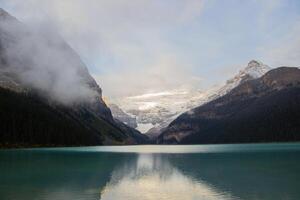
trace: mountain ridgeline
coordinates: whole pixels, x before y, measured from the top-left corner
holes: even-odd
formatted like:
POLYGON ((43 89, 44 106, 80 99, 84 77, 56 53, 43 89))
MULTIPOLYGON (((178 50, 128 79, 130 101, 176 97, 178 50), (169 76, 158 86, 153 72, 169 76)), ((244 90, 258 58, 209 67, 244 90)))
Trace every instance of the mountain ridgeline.
POLYGON ((102 91, 90 74, 85 66, 79 57, 74 51, 61 37, 50 30, 36 30, 22 23, 2 9, 0 9, 0 118, 0 146, 4 147, 35 146, 69 146, 115 144, 136 144, 146 142, 147 137, 130 127, 113 118, 110 110, 106 105, 102 98, 102 91))
POLYGON ((203 105, 182 114, 167 127, 158 137, 156 142, 162 144, 168 144, 173 143, 178 144, 197 144, 220 143, 276 142, 283 141, 300 141, 300 69, 291 67, 281 67, 276 69, 271 70, 260 78, 244 81, 234 88, 227 94, 203 105))
POLYGON ((64 146, 112 145, 153 143, 162 144, 193 144, 226 143, 268 142, 287 141, 300 141, 300 68, 282 67, 273 69, 255 60, 249 62, 246 68, 241 71, 221 87, 207 91, 190 94, 189 92, 166 92, 158 95, 142 96, 131 98, 129 102, 137 99, 146 105, 150 101, 159 101, 155 98, 160 98, 161 105, 142 110, 131 110, 130 115, 117 106, 112 104, 113 116, 110 109, 102 99, 102 91, 74 50, 54 31, 47 29, 31 27, 22 23, 0 8, 0 147, 64 146), (153 128, 148 131, 149 137, 136 130, 141 124, 152 124, 153 128))
POLYGON ((123 115, 118 111, 120 110, 111 109, 113 114, 119 118, 123 122, 128 124, 129 117, 126 114, 134 118, 137 124, 137 129, 145 133, 150 139, 154 139, 175 119, 181 114, 189 110, 225 95, 242 82, 260 77, 272 68, 260 62, 252 59, 247 66, 243 68, 231 78, 230 78, 223 84, 219 86, 215 86, 207 90, 192 89, 184 88, 185 87, 175 89, 151 93, 147 93, 135 96, 117 98, 113 100, 123 111, 123 115))

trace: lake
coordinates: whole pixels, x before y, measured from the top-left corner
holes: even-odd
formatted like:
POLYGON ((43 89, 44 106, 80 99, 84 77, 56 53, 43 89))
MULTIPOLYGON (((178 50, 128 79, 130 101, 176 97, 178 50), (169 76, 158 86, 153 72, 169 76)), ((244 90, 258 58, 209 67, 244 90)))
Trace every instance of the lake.
POLYGON ((146 200, 223 200, 239 199, 252 200, 256 199, 273 200, 300 200, 300 143, 279 143, 277 144, 245 144, 223 145, 191 145, 173 146, 157 145, 87 147, 20 149, 16 150, 0 150, 0 200, 6 200, 146 200))

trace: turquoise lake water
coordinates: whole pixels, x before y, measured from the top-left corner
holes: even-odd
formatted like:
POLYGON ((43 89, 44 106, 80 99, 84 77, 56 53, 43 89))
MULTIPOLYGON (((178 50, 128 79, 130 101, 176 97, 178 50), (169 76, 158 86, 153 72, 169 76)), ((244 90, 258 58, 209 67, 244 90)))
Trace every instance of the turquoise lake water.
POLYGON ((7 200, 148 200, 229 200, 234 199, 257 200, 300 200, 300 143, 280 143, 278 144, 257 144, 169 146, 159 145, 88 147, 64 148, 47 148, 11 150, 0 150, 0 200, 7 200))

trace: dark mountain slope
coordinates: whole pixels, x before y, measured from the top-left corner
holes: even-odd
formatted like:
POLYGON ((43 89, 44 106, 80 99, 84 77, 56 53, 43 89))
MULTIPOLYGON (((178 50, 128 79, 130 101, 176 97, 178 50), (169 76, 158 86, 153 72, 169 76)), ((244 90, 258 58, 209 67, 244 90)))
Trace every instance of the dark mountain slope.
POLYGON ((46 31, 42 32, 33 30, 20 22, 5 11, 0 8, 0 115, 1 119, 0 130, 0 145, 4 146, 57 146, 66 145, 70 146, 81 145, 122 144, 135 144, 145 142, 147 138, 131 128, 113 119, 110 110, 102 99, 102 91, 96 82, 89 73, 86 67, 73 49, 58 35, 50 31, 46 31))
POLYGON ((145 136, 121 123, 117 125, 106 120, 100 117, 83 107, 78 107, 75 111, 74 108, 64 106, 57 104, 47 104, 43 98, 31 93, 19 93, 6 89, 0 88, 0 128, 1 132, 0 137, 0 147, 43 146, 83 146, 109 144, 129 144, 144 143, 147 139, 145 136))
POLYGON ((242 83, 234 89, 228 94, 204 105, 183 114, 173 121, 167 129, 159 137, 157 143, 200 143, 235 143, 258 142, 293 141, 300 141, 300 70, 297 68, 281 67, 270 71, 260 78, 242 83))
POLYGON ((1 132, 0 137, 0 145, 10 147, 17 146, 51 146, 74 145, 91 145, 102 144, 104 139, 100 134, 96 134, 86 128, 71 117, 67 115, 68 110, 60 111, 46 104, 38 98, 31 95, 20 93, 16 93, 9 90, 0 88, 0 121, 1 119, 0 128, 1 132))

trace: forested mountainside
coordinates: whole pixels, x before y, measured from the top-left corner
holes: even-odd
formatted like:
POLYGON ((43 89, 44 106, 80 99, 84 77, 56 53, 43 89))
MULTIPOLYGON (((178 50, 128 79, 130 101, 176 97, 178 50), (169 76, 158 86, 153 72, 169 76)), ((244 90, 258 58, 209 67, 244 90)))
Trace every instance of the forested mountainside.
POLYGON ((0 112, 1 121, 0 130, 0 145, 8 147, 11 146, 61 146, 113 144, 134 144, 146 142, 147 137, 141 134, 137 131, 118 121, 114 120, 109 109, 102 99, 102 91, 96 82, 89 73, 86 67, 73 49, 58 35, 52 32, 41 32, 28 27, 9 14, 1 8, 0 13, 0 112))

